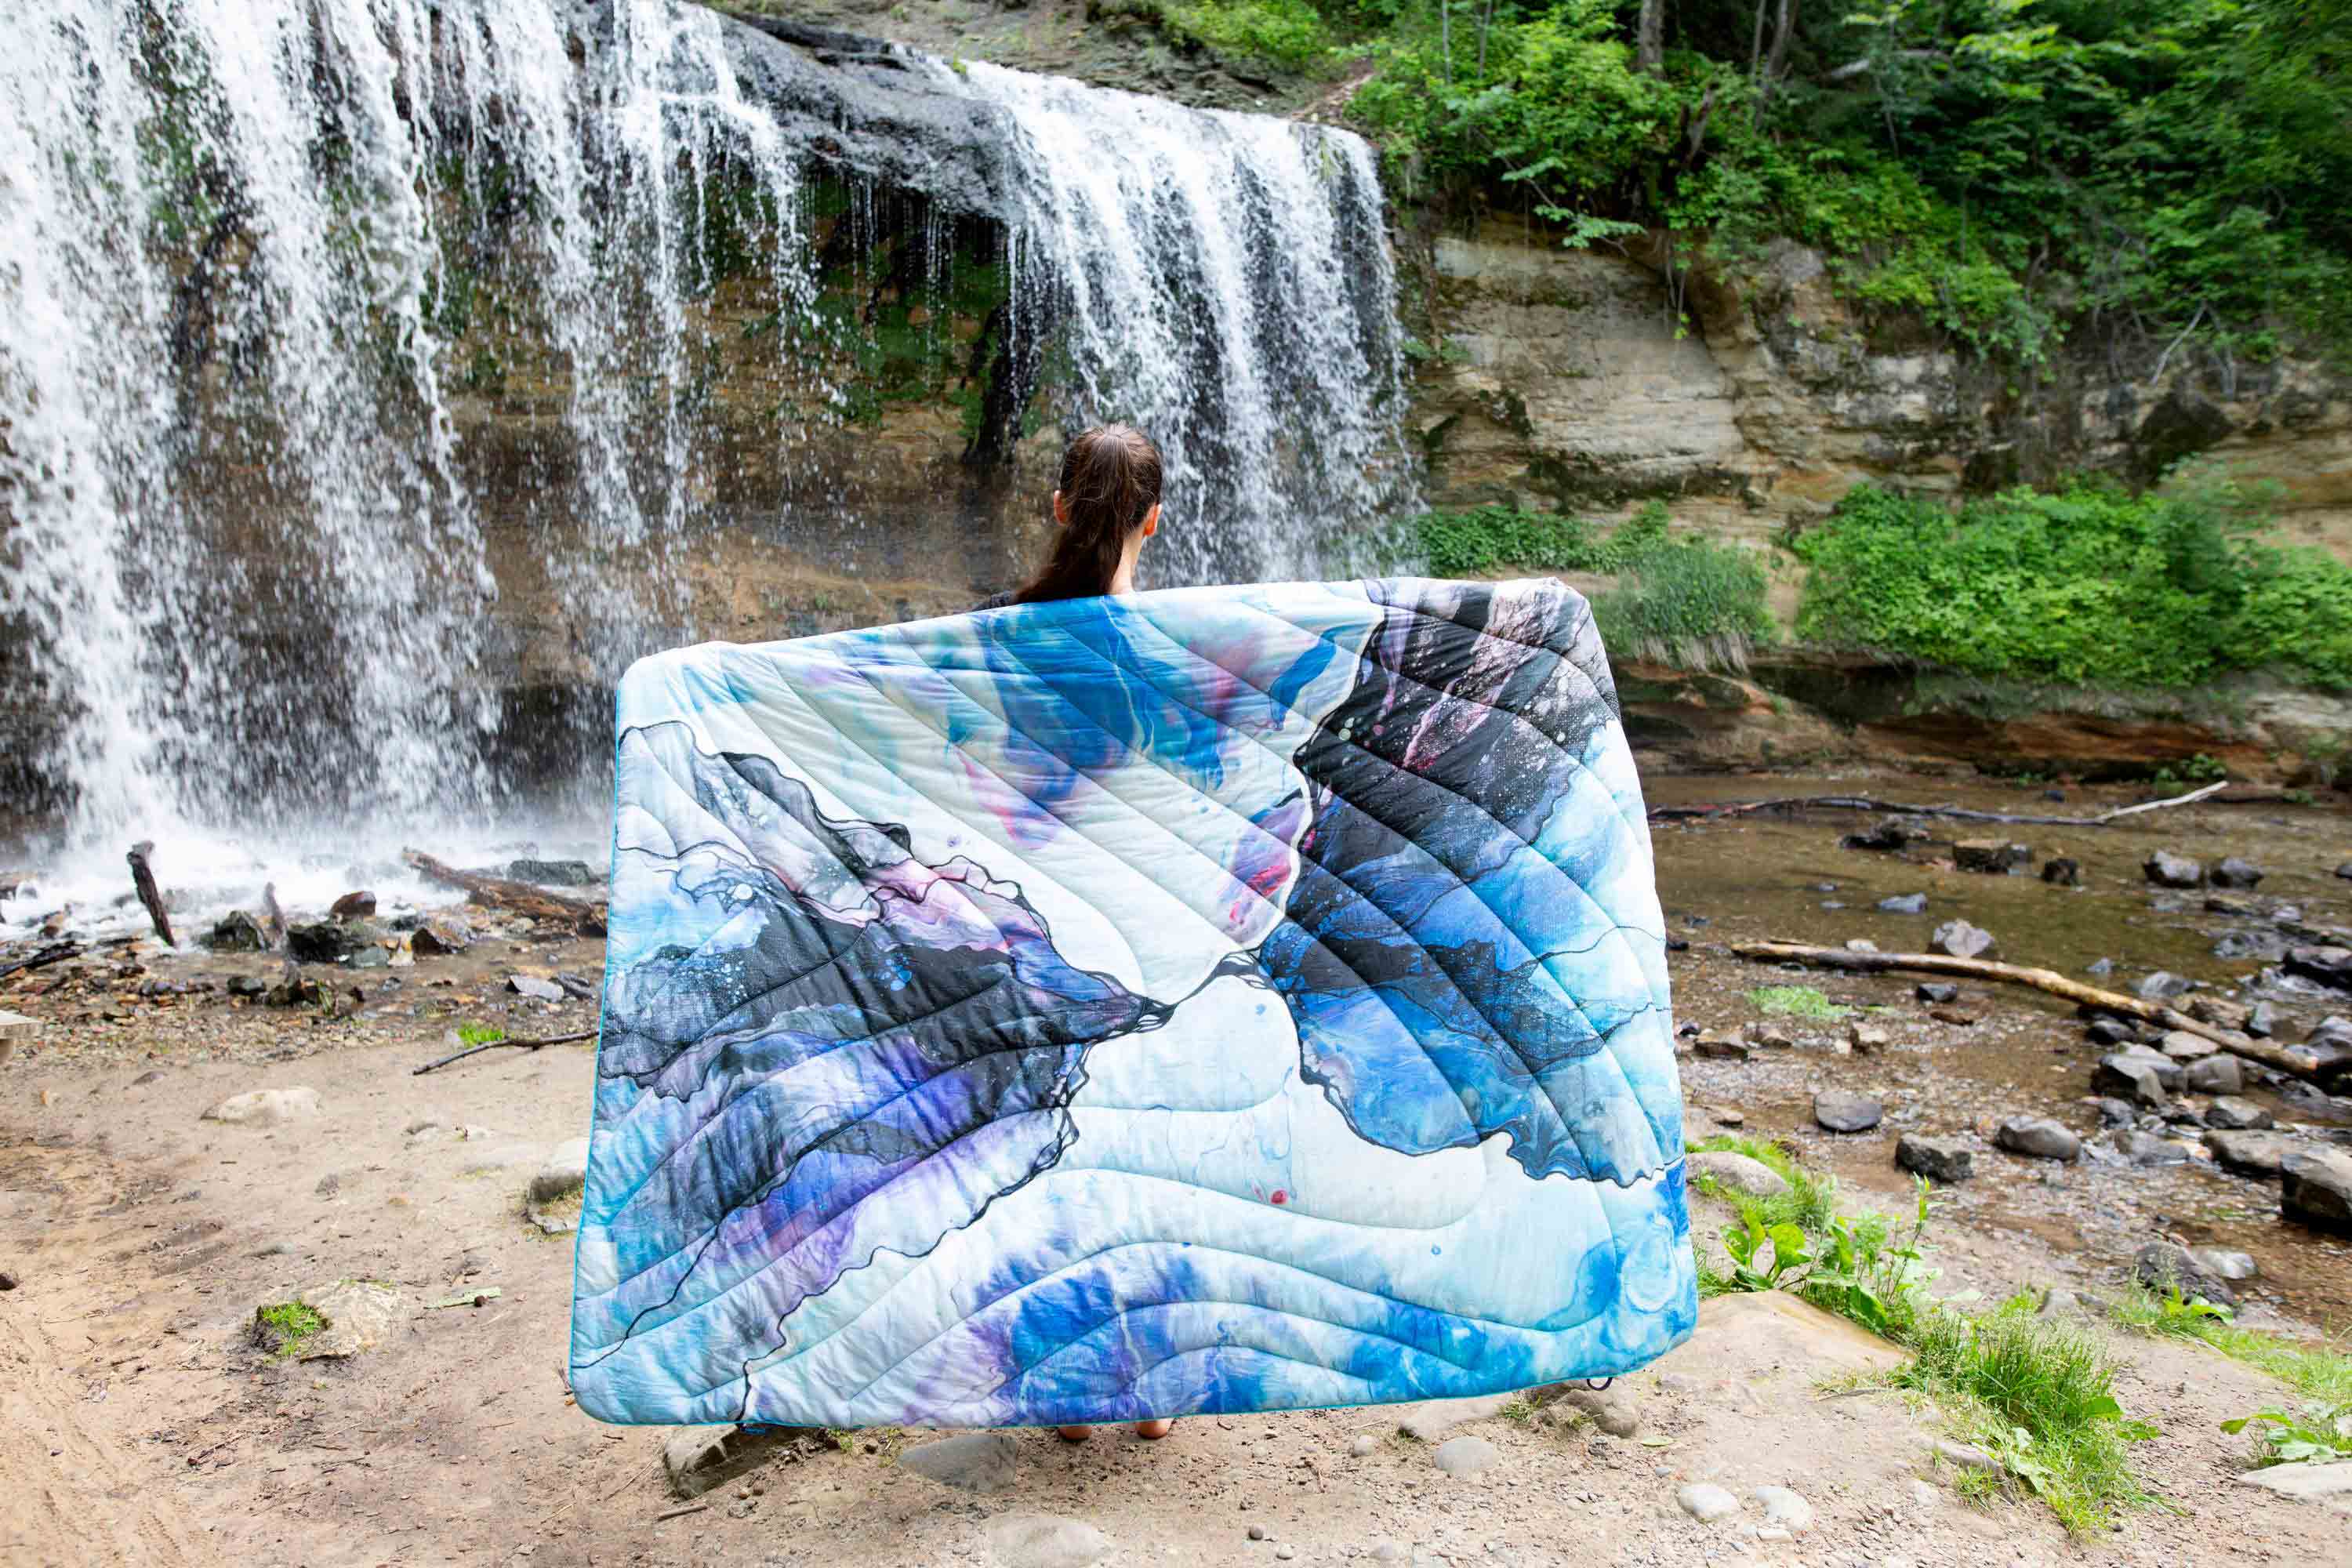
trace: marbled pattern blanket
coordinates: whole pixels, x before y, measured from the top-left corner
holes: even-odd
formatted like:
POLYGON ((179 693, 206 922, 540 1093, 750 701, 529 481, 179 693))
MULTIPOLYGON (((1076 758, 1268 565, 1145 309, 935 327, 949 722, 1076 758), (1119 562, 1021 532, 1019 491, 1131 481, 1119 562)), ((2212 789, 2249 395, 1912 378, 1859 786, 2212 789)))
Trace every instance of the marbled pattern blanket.
POLYGON ((1474 1394, 1629 1371, 1682 1341, 1696 1319, 1664 940, 1646 823, 1604 656, 1585 601, 1552 580, 1493 584, 1397 581, 1180 590, 1032 605, 753 647, 707 645, 642 660, 621 684, 608 970, 569 1368, 581 1407, 616 1422, 1001 1426, 1364 1404, 1474 1394))

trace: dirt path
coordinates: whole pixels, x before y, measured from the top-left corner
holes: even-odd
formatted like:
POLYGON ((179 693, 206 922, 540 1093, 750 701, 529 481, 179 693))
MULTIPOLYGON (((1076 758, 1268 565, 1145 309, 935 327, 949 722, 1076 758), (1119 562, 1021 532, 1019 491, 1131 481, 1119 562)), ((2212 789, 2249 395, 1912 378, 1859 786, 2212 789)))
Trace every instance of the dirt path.
MULTIPOLYGON (((1079 1447, 1032 1432, 1013 1436, 1010 1486, 978 1493, 939 1485, 893 1460, 932 1435, 887 1433, 770 1453, 764 1463, 688 1504, 671 1496, 661 1459, 666 1430, 604 1428, 570 1407, 562 1379, 571 1247, 521 1219, 520 1190, 551 1146, 580 1132, 592 1070, 585 1048, 495 1054, 420 1079, 407 1071, 439 1038, 420 1025, 414 1040, 271 1062, 22 1061, 0 1068, 0 1262, 21 1284, 0 1297, 0 1561, 14 1564, 404 1563, 1079 1563, 1022 1518, 1042 1514, 1107 1538, 1104 1563, 1682 1563, 1717 1558, 1862 1564, 2220 1560, 2336 1565, 2352 1560, 2352 1518, 2271 1500, 2232 1479, 2243 1447, 2216 1425, 2278 1396, 2262 1377, 2196 1347, 2131 1342, 2126 1403, 2164 1427, 2147 1458, 2178 1513, 2140 1515, 2112 1539, 2070 1543, 2033 1503, 1972 1509, 1927 1458, 1934 1419, 1891 1396, 1823 1399, 1817 1380, 1861 1363, 1853 1334, 1775 1296, 1711 1303, 1697 1340, 1619 1388, 1641 1425, 1632 1439, 1499 1402, 1426 1415, 1429 1439, 1471 1436, 1475 1474, 1447 1475, 1390 1409, 1193 1420, 1159 1445, 1106 1432, 1079 1447), (345 1360, 278 1361, 252 1341, 255 1307, 343 1278, 383 1281, 402 1308, 376 1347, 345 1360), (1688 1480, 1795 1488, 1819 1516, 1811 1532, 1787 1546, 1752 1539, 1762 1513, 1703 1527, 1675 1506, 1688 1480), (199 1121, 201 1109, 233 1092, 299 1086, 317 1090, 321 1112, 269 1128, 199 1121), (497 1288, 483 1307, 430 1304, 497 1288)), ((2062 1275, 2058 1259, 2024 1241, 1956 1231, 1941 1258, 1950 1282, 1992 1291, 2062 1275)))

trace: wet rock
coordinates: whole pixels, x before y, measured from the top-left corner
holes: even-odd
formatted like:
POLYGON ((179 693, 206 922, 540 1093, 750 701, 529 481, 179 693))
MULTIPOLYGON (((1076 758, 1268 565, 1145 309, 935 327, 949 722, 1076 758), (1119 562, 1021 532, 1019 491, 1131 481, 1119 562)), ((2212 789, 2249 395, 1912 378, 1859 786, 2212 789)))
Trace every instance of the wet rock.
POLYGON ((1915 996, 1919 1002, 1934 1005, 1946 1005, 1955 1002, 1958 995, 1958 987, 1955 984, 1941 983, 1921 983, 1915 985, 1915 996))
POLYGON ((2249 917, 2259 913, 2258 908, 2252 900, 2216 892, 2206 897, 2203 906, 2207 912, 2232 917, 2249 917))
POLYGON ((288 931, 287 952, 298 963, 336 963, 373 942, 373 933, 361 923, 327 921, 290 926, 288 931))
POLYGON ((1866 938, 1853 938, 1846 940, 1843 945, 1847 951, 1856 952, 1875 952, 1880 951, 1875 942, 1866 938))
POLYGON ((2032 853, 2030 846, 1994 839, 1958 840, 1954 846, 1955 867, 1961 871, 1989 874, 2008 874, 2011 870, 2032 864, 2032 853))
POLYGON ((2208 1273, 2233 1284, 2256 1278, 2260 1272, 2256 1260, 2247 1253, 2213 1247, 2201 1247, 2189 1249, 2191 1258, 2208 1273))
POLYGON ((985 1531, 991 1561, 1002 1568, 1087 1568, 1110 1553, 1113 1543, 1100 1530, 1084 1521, 1055 1516, 1034 1514, 1010 1514, 990 1521, 985 1531))
POLYGON ((1923 840, 1928 836, 1926 828, 1906 819, 1896 817, 1883 820, 1865 833, 1844 835, 1839 842, 1843 848, 1887 852, 1898 852, 1912 843, 1923 840))
POLYGON ((457 955, 465 952, 471 943, 472 934, 469 927, 463 921, 447 918, 441 918, 418 925, 410 936, 410 949, 416 957, 457 955))
POLYGON ((269 989, 268 983, 257 976, 250 975, 237 975, 230 978, 226 984, 226 991, 232 997, 255 998, 264 995, 269 989))
POLYGON ((2136 1166, 2162 1166, 2186 1163, 2193 1157, 2188 1146, 2176 1141, 2136 1130, 2127 1129, 2117 1132, 2114 1140, 2116 1152, 2128 1163, 2136 1166))
POLYGON ((2352 1098, 2331 1095, 2303 1080, 2289 1079, 2279 1084, 2276 1090, 2293 1116, 2305 1121, 2340 1123, 2352 1122, 2352 1098))
POLYGON ((2149 1110, 2161 1107, 2179 1082, 2179 1066, 2159 1053, 2137 1047, 2102 1057, 2093 1070, 2092 1088, 2095 1093, 2116 1097, 2149 1110))
POLYGON ((1747 1060, 1750 1054, 1750 1047, 1739 1030, 1707 1030, 1700 1033, 1692 1043, 1692 1050, 1696 1056, 1713 1059, 1747 1060))
POLYGON ((2317 945, 2289 948, 2284 955, 2284 965, 2288 973, 2338 989, 2352 990, 2352 948, 2334 945, 2317 945))
POLYGON ((213 952, 264 952, 268 945, 265 933, 254 917, 242 910, 234 910, 220 919, 201 941, 203 946, 213 952))
POLYGON ((559 972, 551 977, 571 999, 584 1001, 593 1000, 599 995, 599 987, 596 982, 575 973, 559 972))
POLYGON ((2168 1030, 2158 1037, 2156 1048, 2175 1062, 2184 1065, 2213 1053, 2215 1049, 2214 1044, 2203 1037, 2185 1030, 2168 1030))
POLYGON ((2270 1131, 2207 1130, 2202 1140, 2218 1165, 2238 1174, 2263 1180, 2279 1179, 2284 1163, 2295 1147, 2284 1134, 2270 1131))
POLYGON ((2190 998, 2183 1009, 2191 1018, 2216 1027, 2242 1033, 2248 1015, 2248 1008, 2221 997, 2210 994, 2200 994, 2190 998))
POLYGON ((1726 1151, 1700 1151, 1685 1154, 1686 1173, 1690 1178, 1709 1177, 1725 1188, 1755 1197, 1777 1196, 1790 1191, 1787 1181, 1769 1166, 1751 1157, 1726 1151))
POLYGON ((334 901, 329 911, 331 918, 340 921, 373 916, 376 912, 377 903, 375 893, 368 890, 355 890, 342 895, 334 901))
POLYGON ((553 981, 535 976, 517 973, 509 976, 505 987, 510 992, 545 1002, 561 1002, 566 999, 567 994, 562 986, 553 981))
POLYGON ((1883 912, 1911 915, 1923 914, 1927 911, 1927 899, 1924 891, 1909 894, 1892 896, 1879 900, 1876 907, 1883 912))
POLYGON ((1874 1054, 1885 1050, 1891 1043, 1891 1037, 1887 1029, 1880 1025, 1857 1020, 1850 1023, 1847 1031, 1848 1042, 1856 1054, 1874 1054))
POLYGON ((1906 1132, 1899 1136, 1894 1158, 1897 1166, 1947 1184, 1965 1181, 1972 1174, 1973 1151, 1969 1143, 1958 1138, 1939 1137, 1906 1132))
POLYGON ((1991 934, 1965 921, 1957 919, 1939 925, 1930 938, 1931 950, 1963 959, 1980 957, 1992 951, 1996 943, 1991 934))
POLYGON ((2230 961, 2252 960, 2262 962, 2275 962, 2284 957, 2289 945, 2285 938, 2272 931, 2228 931, 2214 942, 2212 952, 2215 957, 2230 961))
POLYGON ((2352 860, 2337 865, 2333 874, 2339 879, 2352 879, 2352 860))
POLYGON ((2094 1101, 2103 1125, 2108 1127, 2129 1126, 2137 1121, 2137 1111, 2129 1101, 2102 1095, 2094 1101))
POLYGON ((2282 1213, 2310 1226, 2352 1237, 2352 1151, 2328 1148, 2300 1151, 2290 1155, 2282 1163, 2282 1213))
POLYGON ((1994 1142, 2008 1152, 2029 1157, 2063 1161, 2074 1161, 2081 1154, 2081 1140, 2067 1128, 2047 1118, 2015 1116, 2003 1121, 1997 1129, 1994 1142))
POLYGON ((551 860, 520 858, 508 863, 506 873, 508 879, 547 886, 581 887, 593 885, 601 879, 595 870, 584 862, 577 859, 551 860))
POLYGON ((2092 976, 2103 978, 2112 973, 2116 966, 2114 959, 2103 957, 2086 965, 2084 972, 2092 976))
POLYGON ((353 953, 348 961, 350 968, 364 970, 388 967, 391 962, 391 953, 383 947, 372 945, 362 949, 353 953))
POLYGON ((1701 1523, 1713 1523, 1739 1513, 1740 1505, 1736 1496, 1722 1487, 1704 1482, 1695 1482, 1684 1485, 1677 1492, 1677 1501, 1684 1510, 1701 1523))
POLYGON ((1490 1441, 1481 1436, 1466 1435, 1454 1437, 1437 1446, 1432 1454, 1432 1463, 1444 1473, 1457 1477, 1465 1477, 1476 1474, 1493 1466, 1501 1457, 1500 1450, 1490 1441))
POLYGON ((1878 1100, 1843 1089, 1822 1089, 1814 1095, 1812 1110, 1815 1121, 1827 1131, 1849 1133, 1866 1131, 1879 1124, 1884 1115, 1884 1107, 1878 1100))
POLYGON ((2204 1113, 2208 1128, 2222 1130, 2263 1130, 2271 1128, 2275 1124, 2271 1113, 2253 1102, 2232 1095, 2226 1095, 2214 1100, 2204 1113))
POLYGON ((2278 1020, 2276 1009, 2271 1002, 2263 1000, 2257 1002, 2248 1010, 2243 1028, 2250 1037, 2260 1039, 2267 1039, 2273 1037, 2278 1020))
POLYGON ((204 1111, 200 1119, 233 1124, 272 1126, 317 1118, 321 1112, 321 1100, 316 1090, 303 1086, 279 1089, 263 1089, 246 1092, 223 1100, 204 1111))
POLYGON ((2191 983, 2184 977, 2160 969, 2142 977, 2134 986, 2135 993, 2144 1000, 2167 1001, 2187 994, 2191 988, 2191 983))
POLYGON ((2042 879, 2047 884, 2068 887, 2081 886, 2081 868, 2079 863, 2071 858, 2054 857, 2043 863, 2041 874, 2042 879))
POLYGON ((2245 1088, 2243 1065, 2236 1057, 2224 1053, 2216 1053, 2189 1063, 2183 1070, 2183 1088, 2186 1092, 2223 1096, 2236 1095, 2245 1088))
POLYGON ((2177 1102, 2167 1107, 2161 1113, 2163 1122, 2169 1126, 2202 1129, 2205 1124, 2202 1115, 2195 1109, 2184 1102, 2177 1102))
POLYGON ((2092 1020, 2085 1029, 2085 1037, 2091 1043, 2103 1047, 2113 1047, 2126 1044, 2135 1038, 2136 1031, 2132 1026, 2111 1016, 2102 1016, 2092 1020))
POLYGON ((2252 889, 2263 879, 2265 874, 2261 868, 2240 858, 2233 856, 2224 858, 2212 868, 2210 880, 2214 887, 2235 889, 2252 889))
POLYGON ((2191 889, 2203 885, 2205 879, 2204 868, 2198 860, 2158 849, 2143 863, 2143 871, 2147 881, 2158 886, 2179 889, 2191 889))
POLYGON ((2143 1246, 2134 1258, 2134 1278, 2151 1289, 2167 1293, 2177 1288, 2184 1298, 2202 1297, 2221 1306, 2234 1305, 2235 1295, 2229 1281, 2205 1268, 2188 1249, 2171 1242, 2155 1241, 2143 1246))
POLYGON ((929 1442, 903 1451, 897 1461, 900 1467, 945 1486, 973 1492, 996 1492, 1011 1489, 1017 1476, 1017 1443, 1011 1434, 1000 1431, 964 1435, 929 1442))

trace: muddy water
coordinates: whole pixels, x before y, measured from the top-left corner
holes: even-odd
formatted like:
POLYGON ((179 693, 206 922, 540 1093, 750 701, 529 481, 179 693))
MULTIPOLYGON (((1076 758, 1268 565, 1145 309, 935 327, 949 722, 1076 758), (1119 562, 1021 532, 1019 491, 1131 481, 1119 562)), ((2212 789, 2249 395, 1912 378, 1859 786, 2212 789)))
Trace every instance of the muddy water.
MULTIPOLYGON (((2278 1037, 2296 1041, 2327 1012, 2352 1014, 2352 999, 2276 980, 2260 957, 2217 958, 2221 938, 2275 935, 2274 910, 2290 904, 2311 924, 2352 924, 2352 883, 2332 874, 2352 856, 2352 813, 2318 807, 2261 804, 2168 808, 2099 827, 1920 821, 1933 837, 1897 855, 1841 848, 1840 837, 1874 826, 1878 816, 1842 810, 1762 814, 1654 829, 1662 895, 1672 932, 1693 944, 1673 960, 1678 1016, 1705 1026, 1729 1026, 1763 1017, 1748 992, 1764 984, 1811 984, 1889 1029, 1892 1048, 1866 1058, 1840 1054, 1844 1024, 1782 1018, 1799 1045, 1735 1062, 1683 1059, 1689 1103, 1739 1111, 1748 1135, 1786 1138, 1888 1207, 1908 1205, 1908 1179, 1892 1164, 1900 1131, 1977 1134, 1976 1176, 1941 1194, 1951 1221, 2038 1234, 2080 1259, 2078 1278, 2015 1281, 2111 1290, 2138 1247, 2157 1236, 2240 1249, 2256 1258, 2262 1277, 2241 1287, 2247 1322, 2276 1320, 2339 1330, 2352 1321, 2352 1247, 2281 1219, 2276 1185, 2227 1173, 2201 1158, 2180 1167, 2137 1168, 2103 1158, 2113 1146, 2087 1097, 2096 1056, 2070 1005, 2022 987, 1962 984, 1959 1008, 1979 1017, 1972 1026, 1933 1020, 1912 989, 1921 976, 1790 973, 1733 958, 1727 944, 1768 936, 1834 946, 1862 937, 1888 951, 1924 951, 1937 924, 1960 916, 1994 934, 1998 958, 2045 966, 2123 991, 2157 968, 2183 975, 2233 1001, 2269 997, 2282 1013, 2278 1037), (2209 912, 2203 893, 2152 889, 2139 867, 2159 847, 2212 864, 2233 854, 2264 869, 2250 917, 2209 912), (2021 1112, 2052 1116, 2084 1138, 2093 1153, 2074 1166, 2021 1159, 1993 1150, 1990 1137, 2000 1119, 2021 1112), (1862 1090, 1885 1101, 1886 1120, 1868 1134, 1829 1134, 1811 1121, 1811 1095, 1826 1086, 1862 1090), (1951 864, 1951 839, 1993 837, 2031 845, 2035 867, 2021 876, 1961 873, 1951 864), (2082 864, 2083 887, 2067 889, 2040 881, 2040 862, 2063 854, 2082 864), (1879 899, 1925 892, 1926 914, 1880 912, 1879 899), (2103 957, 2116 965, 2104 980, 2084 971, 2103 957)), ((2147 795, 2130 787, 2066 789, 2063 802, 2044 799, 2042 786, 1738 778, 1668 778, 1647 781, 1652 805, 1695 805, 1833 792, 2032 815, 2093 816, 2147 795)), ((2250 1076, 2247 1095, 2308 1142, 2330 1130, 2250 1076)), ((1720 1130, 1698 1109, 1692 1137, 1720 1130)), ((2195 1126, 2158 1130, 2196 1144, 2195 1126)))

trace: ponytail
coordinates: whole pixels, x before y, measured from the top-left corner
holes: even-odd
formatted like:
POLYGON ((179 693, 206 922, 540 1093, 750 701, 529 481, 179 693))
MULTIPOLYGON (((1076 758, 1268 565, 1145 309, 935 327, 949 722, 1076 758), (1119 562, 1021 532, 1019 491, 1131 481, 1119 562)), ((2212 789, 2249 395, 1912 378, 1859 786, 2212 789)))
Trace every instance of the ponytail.
POLYGON ((1129 540, 1161 498, 1162 456, 1148 437, 1130 426, 1113 424, 1087 429, 1070 443, 1062 460, 1057 488, 1067 520, 1057 528, 1046 563, 1013 597, 1016 604, 1103 595, 1109 593, 1129 540))

